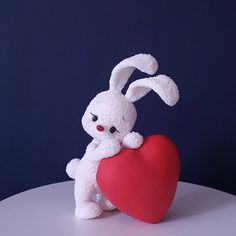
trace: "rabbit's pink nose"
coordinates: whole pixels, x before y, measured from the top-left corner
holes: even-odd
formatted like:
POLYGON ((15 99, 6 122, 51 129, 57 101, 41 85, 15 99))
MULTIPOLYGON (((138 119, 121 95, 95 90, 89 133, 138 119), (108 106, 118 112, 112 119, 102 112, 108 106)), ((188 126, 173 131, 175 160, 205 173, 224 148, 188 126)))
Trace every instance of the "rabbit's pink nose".
POLYGON ((97 125, 96 127, 98 131, 102 132, 104 129, 105 128, 101 125, 97 125))

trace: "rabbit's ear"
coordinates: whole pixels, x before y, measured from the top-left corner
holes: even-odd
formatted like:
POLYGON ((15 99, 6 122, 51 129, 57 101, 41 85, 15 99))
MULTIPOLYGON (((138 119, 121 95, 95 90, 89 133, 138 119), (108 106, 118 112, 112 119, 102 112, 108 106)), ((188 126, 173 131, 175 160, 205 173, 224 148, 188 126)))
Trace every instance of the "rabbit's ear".
POLYGON ((158 68, 158 66, 157 62, 155 58, 149 54, 138 54, 136 55, 125 59, 115 66, 113 70, 112 71, 109 83, 110 87, 110 91, 111 90, 121 91, 131 75, 136 68, 141 71, 150 75, 151 75, 155 74, 158 68))
POLYGON ((159 76, 137 80, 130 84, 130 85, 125 95, 130 102, 134 102, 140 99, 152 90, 156 92, 167 105, 172 106, 173 106, 178 102, 179 98, 179 91, 177 86, 172 79, 164 75, 157 75, 159 76))

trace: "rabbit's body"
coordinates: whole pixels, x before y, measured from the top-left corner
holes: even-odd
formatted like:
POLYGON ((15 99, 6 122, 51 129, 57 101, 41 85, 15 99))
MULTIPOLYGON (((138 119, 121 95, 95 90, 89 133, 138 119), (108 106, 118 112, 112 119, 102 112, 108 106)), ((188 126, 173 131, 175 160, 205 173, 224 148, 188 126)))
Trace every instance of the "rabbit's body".
POLYGON ((108 155, 108 156, 112 156, 116 154, 120 151, 121 147, 116 141, 106 140, 108 141, 98 142, 94 140, 87 146, 86 152, 82 159, 74 159, 69 162, 67 166, 67 172, 69 176, 75 180, 75 190, 74 188, 76 202, 76 206, 75 213, 78 217, 83 218, 93 218, 101 214, 103 210, 112 210, 116 208, 104 197, 100 191, 98 184, 97 186, 96 176, 99 163, 100 160, 108 155))
POLYGON ((139 54, 124 60, 113 69, 110 80, 110 86, 109 90, 99 93, 89 104, 82 118, 82 125, 84 129, 94 140, 88 146, 82 160, 74 159, 68 163, 66 170, 68 175, 75 180, 75 186, 74 190, 76 207, 75 211, 75 215, 83 219, 93 218, 98 216, 105 210, 111 210, 115 208, 101 193, 97 184, 96 175, 100 160, 116 155, 123 147, 136 149, 142 145, 143 137, 139 134, 131 131, 135 123, 137 116, 137 112, 133 103, 144 96, 153 89, 168 105, 173 106, 178 100, 179 96, 177 87, 173 81, 166 76, 162 75, 155 77, 137 80, 130 85, 125 95, 121 91, 135 68, 151 75, 155 73, 158 67, 156 60, 151 55, 143 54, 139 54))

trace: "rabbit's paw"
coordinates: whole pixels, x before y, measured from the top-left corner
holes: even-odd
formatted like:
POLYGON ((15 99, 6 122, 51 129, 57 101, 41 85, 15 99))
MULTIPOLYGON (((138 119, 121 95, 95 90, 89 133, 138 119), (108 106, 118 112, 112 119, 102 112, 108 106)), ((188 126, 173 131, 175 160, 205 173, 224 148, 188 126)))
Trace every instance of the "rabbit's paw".
POLYGON ((77 170, 78 170, 79 162, 80 164, 80 159, 76 158, 74 159, 73 159, 67 164, 66 168, 66 172, 70 178, 75 179, 77 170))
POLYGON ((137 149, 142 145, 143 141, 143 136, 136 132, 131 132, 127 134, 124 138, 122 142, 122 145, 127 148, 136 149, 137 149))

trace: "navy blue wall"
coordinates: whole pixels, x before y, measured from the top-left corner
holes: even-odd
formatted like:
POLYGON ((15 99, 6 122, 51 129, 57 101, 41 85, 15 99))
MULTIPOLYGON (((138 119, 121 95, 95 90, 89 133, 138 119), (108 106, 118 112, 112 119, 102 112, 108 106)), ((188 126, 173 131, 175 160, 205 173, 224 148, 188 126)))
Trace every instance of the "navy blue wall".
MULTIPOLYGON (((0 199, 30 188, 69 179, 64 172, 66 163, 73 158, 82 156, 90 138, 82 129, 80 119, 88 103, 96 93, 108 88, 108 81, 112 68, 122 59, 140 52, 151 53, 159 60, 159 73, 164 73, 172 77, 179 86, 181 97, 179 104, 174 108, 168 108, 153 92, 137 103, 138 117, 135 130, 144 134, 161 133, 168 135, 175 141, 181 151, 181 180, 205 185, 236 194, 235 117, 235 77, 236 73, 235 58, 235 4, 231 1, 204 0, 200 1, 183 0, 179 1, 162 0, 142 1, 81 1, 77 0, 65 1, 6 0, 0 2, 0 189, 0 199)), ((143 74, 136 72, 131 80, 141 78, 143 74)))

